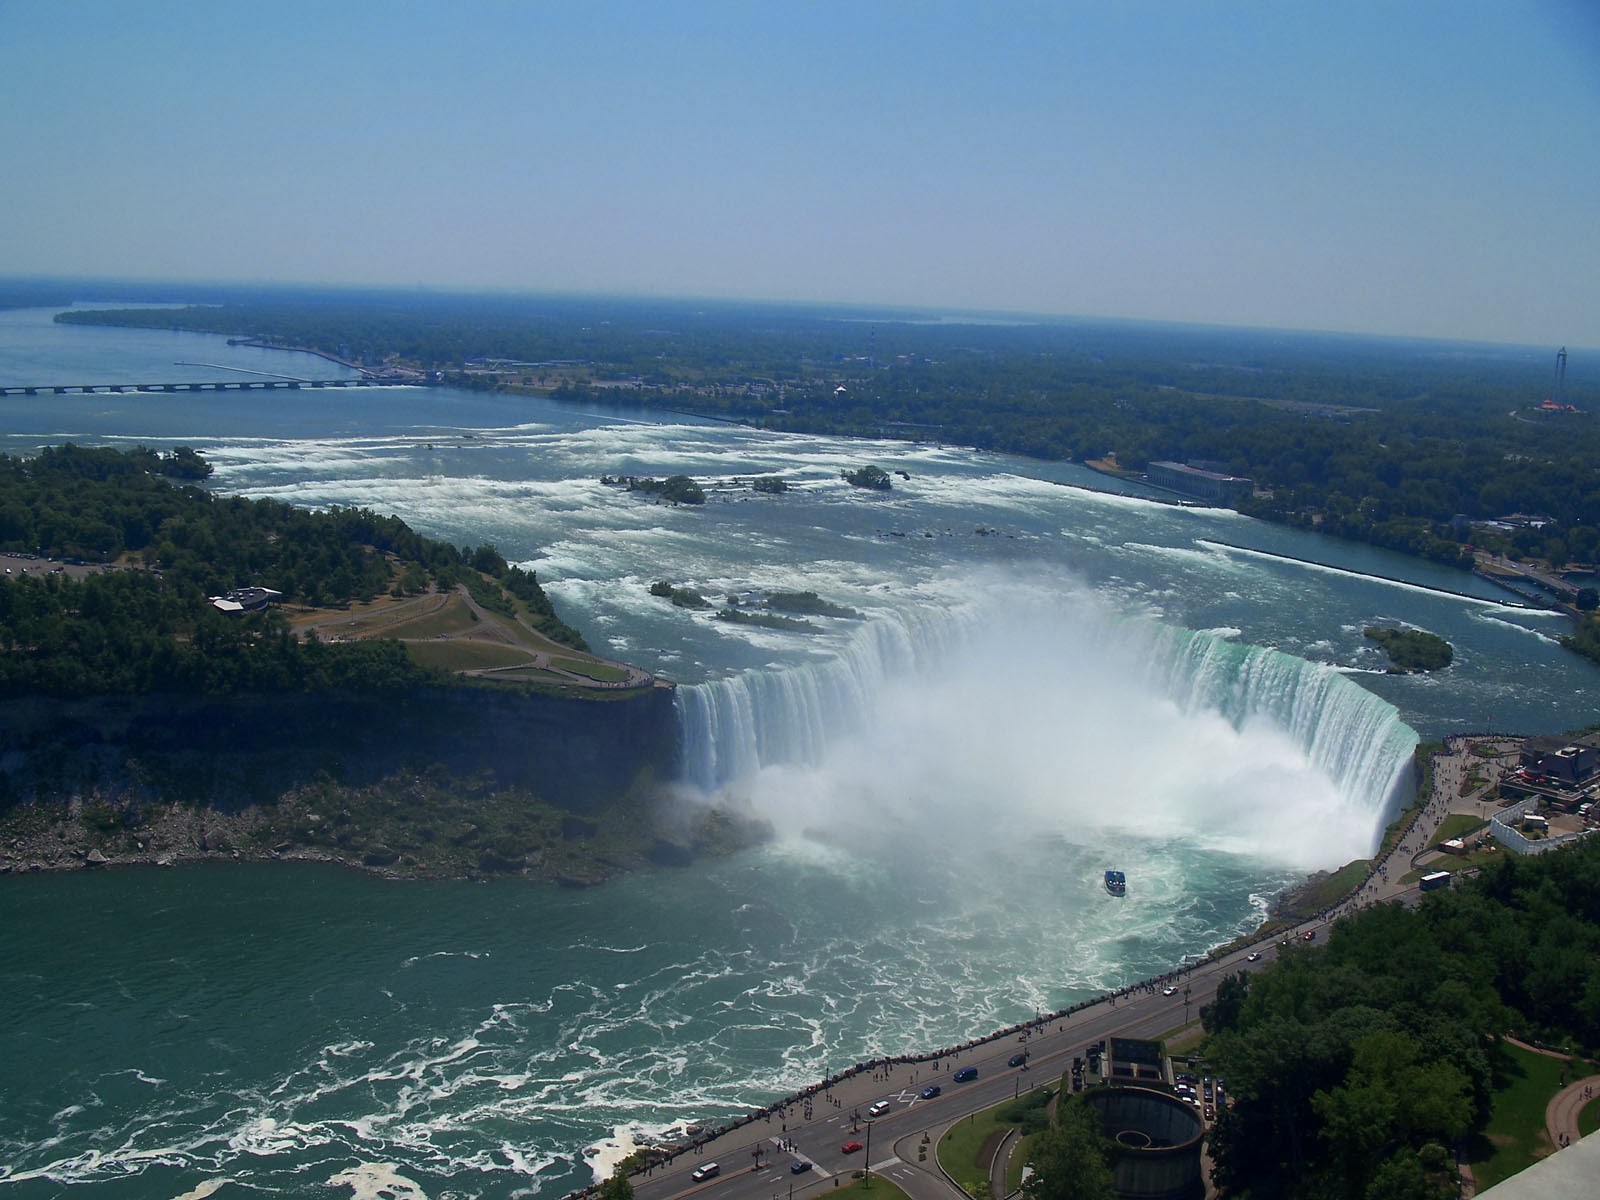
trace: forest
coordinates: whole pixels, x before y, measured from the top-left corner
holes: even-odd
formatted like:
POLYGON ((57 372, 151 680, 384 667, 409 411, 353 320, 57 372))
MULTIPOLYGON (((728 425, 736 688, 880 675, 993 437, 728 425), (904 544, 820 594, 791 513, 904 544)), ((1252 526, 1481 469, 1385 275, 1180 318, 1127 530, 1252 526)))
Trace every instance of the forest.
POLYGON ((217 497, 195 484, 210 474, 210 465, 192 451, 87 449, 68 443, 26 459, 0 456, 0 551, 22 556, 0 582, 0 697, 39 695, 70 697, 107 693, 380 690, 441 681, 441 676, 412 662, 399 642, 379 639, 341 644, 294 636, 280 611, 222 614, 208 598, 244 586, 264 586, 303 606, 336 607, 360 599, 466 584, 485 606, 508 608, 519 601, 547 636, 580 647, 583 639, 560 621, 534 575, 508 565, 492 546, 459 549, 423 538, 398 519, 352 508, 313 513, 273 501, 217 497), (70 571, 52 560, 78 565, 116 564, 115 569, 70 571))
POLYGON ((1537 856, 1502 855, 1454 890, 1429 893, 1416 909, 1387 904, 1339 921, 1322 948, 1286 947, 1272 966, 1254 975, 1236 974, 1202 1013, 1209 1059, 1234 1099, 1221 1113, 1210 1142, 1219 1182, 1252 1197, 1366 1197, 1384 1200, 1455 1196, 1454 1151, 1477 1159, 1491 1096, 1509 1068, 1496 1039, 1506 1033, 1591 1054, 1600 1046, 1600 841, 1591 839, 1565 850, 1537 856))

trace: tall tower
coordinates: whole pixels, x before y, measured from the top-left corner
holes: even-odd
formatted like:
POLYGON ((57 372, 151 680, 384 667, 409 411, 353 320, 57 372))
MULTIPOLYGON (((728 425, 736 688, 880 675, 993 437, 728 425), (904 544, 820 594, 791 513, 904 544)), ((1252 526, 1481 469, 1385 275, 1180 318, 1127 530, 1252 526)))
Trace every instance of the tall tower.
POLYGON ((1557 405, 1566 405, 1565 378, 1567 359, 1566 347, 1562 347, 1556 357, 1556 365, 1554 389, 1551 400, 1557 405))

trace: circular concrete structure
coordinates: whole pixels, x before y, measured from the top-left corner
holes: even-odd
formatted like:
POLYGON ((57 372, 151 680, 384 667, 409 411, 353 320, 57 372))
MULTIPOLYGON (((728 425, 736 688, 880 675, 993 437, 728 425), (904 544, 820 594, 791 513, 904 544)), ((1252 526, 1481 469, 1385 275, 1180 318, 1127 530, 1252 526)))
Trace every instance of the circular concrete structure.
POLYGON ((1111 1086, 1084 1093, 1084 1101, 1100 1116, 1102 1133, 1115 1143, 1112 1153, 1114 1185, 1121 1200, 1197 1200, 1206 1193, 1201 1173, 1202 1122, 1197 1111, 1189 1104, 1167 1093, 1147 1088, 1111 1086))

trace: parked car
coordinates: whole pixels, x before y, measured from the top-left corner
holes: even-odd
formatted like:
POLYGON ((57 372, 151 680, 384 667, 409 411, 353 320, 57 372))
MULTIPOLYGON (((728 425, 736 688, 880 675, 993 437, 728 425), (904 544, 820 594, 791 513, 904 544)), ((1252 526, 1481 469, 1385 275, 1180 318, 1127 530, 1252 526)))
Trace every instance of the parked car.
POLYGON ((953 1077, 954 1082, 964 1082, 976 1079, 978 1076, 978 1070, 974 1067, 966 1067, 957 1071, 953 1077))
POLYGON ((922 1099, 932 1099, 942 1094, 942 1089, 939 1085, 931 1084, 922 1089, 920 1094, 922 1099))
POLYGON ((714 1177, 720 1173, 720 1166, 717 1162, 713 1161, 704 1164, 692 1171, 691 1175, 692 1179, 698 1182, 714 1177))
POLYGON ((857 1141, 848 1141, 841 1145, 841 1153, 849 1154, 861 1151, 863 1147, 861 1142, 857 1141))

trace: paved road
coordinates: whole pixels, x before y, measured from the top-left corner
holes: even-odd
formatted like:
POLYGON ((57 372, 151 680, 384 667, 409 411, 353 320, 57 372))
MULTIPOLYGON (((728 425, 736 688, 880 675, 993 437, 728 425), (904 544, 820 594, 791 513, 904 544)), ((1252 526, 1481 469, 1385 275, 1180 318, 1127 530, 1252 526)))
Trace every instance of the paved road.
POLYGON ((1450 752, 1436 761, 1433 795, 1395 852, 1375 864, 1370 879, 1355 896, 1318 917, 1227 954, 1173 972, 1169 977, 1096 1001, 1074 1013, 915 1062, 903 1062, 861 1070, 816 1091, 809 1119, 798 1099, 717 1136, 632 1180, 638 1200, 694 1196, 712 1200, 813 1200, 826 1194, 869 1160, 874 1173, 886 1175, 916 1200, 954 1200, 965 1195, 939 1172, 933 1149, 941 1134, 954 1123, 1033 1086, 1053 1086, 1088 1045, 1112 1036, 1150 1038, 1171 1034, 1213 1000, 1218 981, 1234 972, 1258 970, 1276 958, 1282 941, 1304 941, 1308 931, 1320 939, 1334 916, 1358 907, 1394 900, 1414 904, 1420 893, 1399 881, 1451 810, 1479 812, 1482 792, 1461 799, 1458 788, 1470 765, 1464 743, 1452 742, 1450 752), (713 1160, 722 1168, 717 1178, 694 1182, 691 1171, 713 1160), (890 1111, 869 1126, 863 1119, 870 1104, 887 1099, 890 1111), (979 1078, 969 1083, 953 1083, 954 1072, 976 1066, 979 1078), (1030 1056, 1026 1069, 1007 1067, 1008 1058, 1025 1049, 1030 1056), (922 1101, 919 1091, 929 1083, 941 1084, 943 1095, 922 1101), (796 1175, 789 1168, 797 1158, 813 1162, 813 1170, 796 1175), (862 1141, 864 1149, 847 1154, 840 1147, 849 1141, 862 1141), (1167 984, 1178 989, 1172 997, 1161 994, 1167 984), (779 1148, 792 1141, 793 1153, 779 1148))

